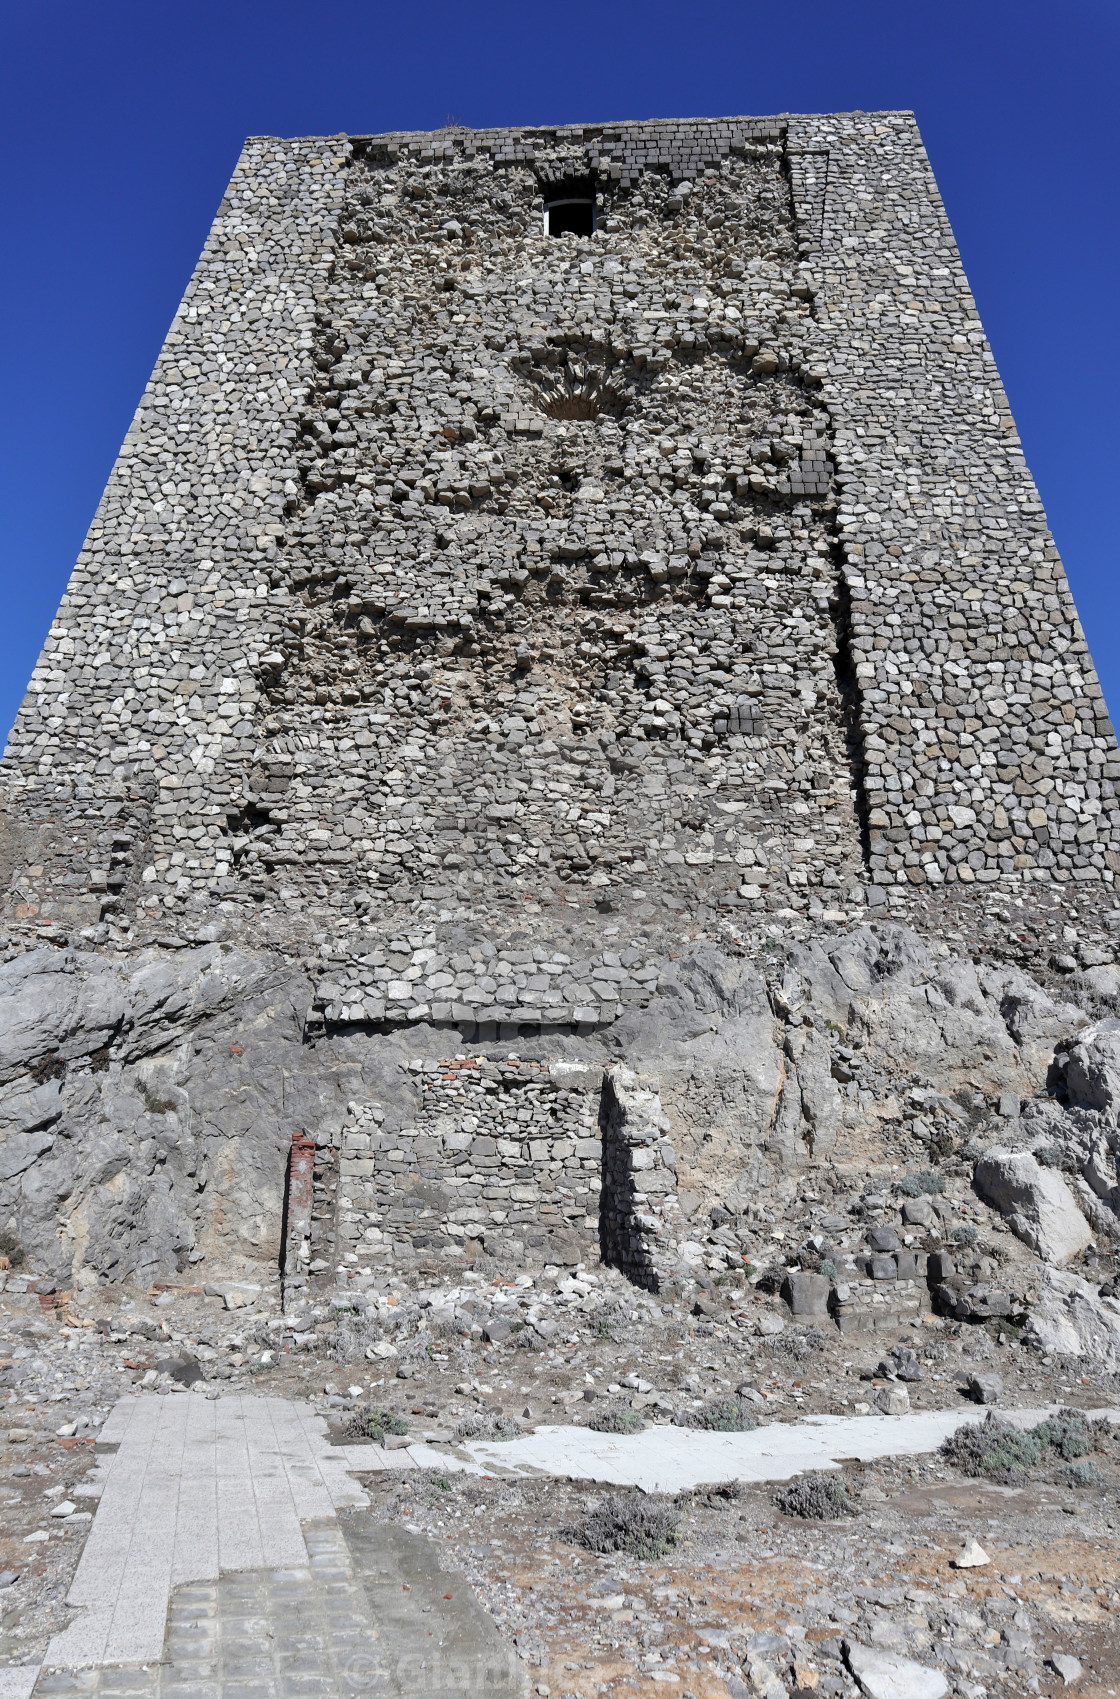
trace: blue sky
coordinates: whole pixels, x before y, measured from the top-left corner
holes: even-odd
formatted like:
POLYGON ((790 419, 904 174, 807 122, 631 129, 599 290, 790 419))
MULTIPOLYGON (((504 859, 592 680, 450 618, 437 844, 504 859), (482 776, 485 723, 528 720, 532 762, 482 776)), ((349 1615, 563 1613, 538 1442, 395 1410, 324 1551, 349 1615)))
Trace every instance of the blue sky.
POLYGON ((0 409, 0 722, 10 725, 90 518, 246 134, 316 134, 435 127, 451 117, 470 126, 732 113, 902 108, 915 110, 1110 703, 1120 716, 1120 653, 1115 531, 1120 479, 1120 319, 1117 309, 1120 4, 1075 0, 860 4, 860 0, 665 4, 660 0, 391 5, 379 1, 145 0, 143 4, 0 0, 0 367, 4 405, 0 409))

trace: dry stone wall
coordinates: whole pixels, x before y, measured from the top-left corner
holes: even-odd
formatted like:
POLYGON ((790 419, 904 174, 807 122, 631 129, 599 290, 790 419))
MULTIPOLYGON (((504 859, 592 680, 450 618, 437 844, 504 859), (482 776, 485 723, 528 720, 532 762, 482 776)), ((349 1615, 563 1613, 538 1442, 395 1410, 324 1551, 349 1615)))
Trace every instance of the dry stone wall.
POLYGON ((599 1260, 601 1151, 597 1122, 601 1070, 583 1064, 459 1055, 443 1060, 412 1058, 406 1065, 421 1089, 416 1125, 386 1132, 384 1108, 374 1101, 351 1105, 351 1117, 342 1130, 339 1176, 339 1250, 353 1251, 370 1264, 408 1263, 454 1251, 536 1263, 599 1260))

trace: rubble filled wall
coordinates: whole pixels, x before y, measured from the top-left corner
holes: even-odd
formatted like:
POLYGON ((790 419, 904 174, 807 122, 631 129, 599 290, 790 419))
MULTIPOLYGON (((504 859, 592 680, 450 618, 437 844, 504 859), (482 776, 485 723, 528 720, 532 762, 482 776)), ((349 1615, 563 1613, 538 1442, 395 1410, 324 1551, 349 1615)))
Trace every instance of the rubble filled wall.
POLYGON ((8 745, 9 857, 25 914, 158 918, 222 899, 258 911, 304 900, 335 922, 364 913, 385 888, 480 898, 488 887, 655 877, 665 887, 795 908, 809 889, 1023 877, 1112 879, 1115 745, 1090 660, 912 119, 889 114, 249 144, 129 435, 8 745), (544 202, 569 191, 596 196, 599 227, 592 241, 542 237, 544 202))
POLYGON ((443 1060, 417 1057, 402 1065, 415 1075, 421 1091, 416 1125, 388 1131, 380 1102, 357 1104, 342 1133, 339 1173, 339 1249, 356 1251, 364 1261, 391 1265, 456 1249, 469 1255, 487 1254, 520 1262, 559 1263, 598 1259, 601 1158, 597 1121, 601 1070, 584 1064, 459 1055, 443 1060))

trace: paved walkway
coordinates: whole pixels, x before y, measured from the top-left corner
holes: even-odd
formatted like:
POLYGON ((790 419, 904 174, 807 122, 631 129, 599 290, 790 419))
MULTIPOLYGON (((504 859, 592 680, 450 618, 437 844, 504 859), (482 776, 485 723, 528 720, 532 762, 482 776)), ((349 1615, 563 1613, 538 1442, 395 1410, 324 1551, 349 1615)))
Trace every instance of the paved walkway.
POLYGON ((10 1693, 0 1687, 0 1699, 72 1693, 190 1699, 304 1699, 311 1695, 447 1696, 481 1692, 511 1699, 528 1691, 524 1669, 461 1575, 442 1570, 434 1542, 383 1524, 340 1525, 336 1512, 369 1504, 352 1473, 416 1466, 406 1451, 386 1452, 372 1444, 332 1448, 324 1422, 303 1405, 251 1395, 210 1400, 187 1394, 124 1399, 114 1408, 100 1439, 118 1450, 102 1459, 98 1509, 67 1600, 79 1614, 50 1644, 42 1670, 8 1671, 10 1693))

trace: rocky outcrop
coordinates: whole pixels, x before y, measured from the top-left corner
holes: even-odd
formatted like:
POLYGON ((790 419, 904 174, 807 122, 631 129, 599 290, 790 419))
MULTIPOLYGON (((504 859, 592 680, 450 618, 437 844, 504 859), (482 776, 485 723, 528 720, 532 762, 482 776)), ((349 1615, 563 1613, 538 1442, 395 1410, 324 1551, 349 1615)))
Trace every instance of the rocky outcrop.
POLYGON ((231 1270, 276 1260, 284 1186, 284 1161, 293 1126, 338 1126, 362 1074, 336 1051, 318 1057, 301 1043, 307 983, 274 957, 251 957, 214 945, 118 967, 91 953, 40 949, 0 968, 0 1051, 9 1080, 0 1097, 0 1225, 8 1223, 38 1265, 65 1279, 84 1267, 113 1279, 171 1277, 203 1253, 231 1270))
MULTIPOLYGON (((600 1181, 643 1193, 644 1142, 611 1179, 622 1147, 593 1138, 593 1119, 561 1159, 579 1169, 578 1198, 559 1172, 555 1137, 518 1134, 524 1118, 506 1081, 495 1137, 455 1110, 457 1085, 430 1128, 419 1111, 415 1073, 454 1053, 456 1040, 422 1019, 391 1029, 368 1023, 333 1029, 306 1021, 317 980, 276 954, 217 943, 115 959, 90 951, 38 948, 0 967, 0 1219, 58 1279, 87 1269, 107 1279, 168 1277, 205 1258, 208 1272, 274 1278, 279 1251, 285 1163, 293 1132, 305 1131, 341 1162, 345 1208, 357 1209, 359 1184, 377 1183, 379 1230, 362 1241, 384 1258, 432 1246, 594 1244, 600 1181), (551 1218, 546 1236, 528 1220, 534 1206, 551 1218)), ((979 968, 889 921, 793 948, 776 974, 708 943, 659 963, 656 992, 596 1032, 557 1029, 531 1041, 540 1064, 580 1065, 596 1098, 606 1069, 617 1107, 633 1075, 651 1082, 675 1167, 657 1166, 676 1208, 627 1204, 629 1228, 655 1234, 658 1265, 730 1253, 738 1241, 727 1222, 757 1216, 770 1194, 809 1166, 845 1162, 906 1093, 928 1120, 940 1116, 958 1139, 968 1135, 983 1079, 991 1106, 1024 1096, 1027 1108, 977 1170, 977 1187, 1033 1250, 1059 1265, 1116 1219, 1116 1124, 1105 1107, 1085 1107, 1095 1089, 1106 1101, 1111 1034, 1015 970, 979 968), (1052 1067, 1054 1044, 1072 1039, 1069 1106, 1035 1098, 1052 1067), (941 1089, 906 1090, 914 1075, 937 1079, 941 1089)), ((928 1230, 935 1219, 928 1201, 913 1200, 911 1228, 928 1230)))

